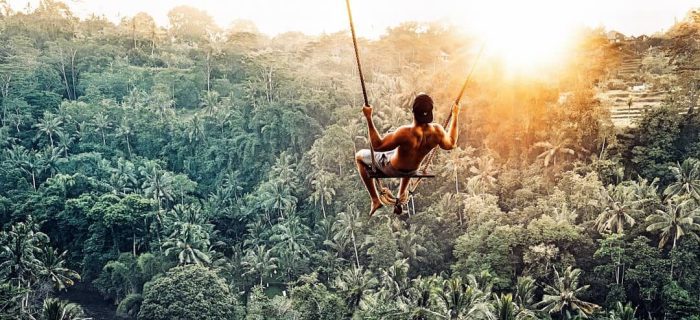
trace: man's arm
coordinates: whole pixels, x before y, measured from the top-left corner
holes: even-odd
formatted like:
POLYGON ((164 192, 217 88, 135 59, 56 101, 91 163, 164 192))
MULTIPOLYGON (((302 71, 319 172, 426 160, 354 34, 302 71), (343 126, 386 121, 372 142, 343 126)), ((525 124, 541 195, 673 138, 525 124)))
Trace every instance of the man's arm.
POLYGON ((459 105, 455 104, 452 109, 452 114, 450 118, 450 122, 448 124, 448 132, 442 131, 442 138, 439 145, 442 149, 449 150, 453 149, 456 145, 457 139, 459 134, 458 125, 458 120, 460 108, 459 105))
POLYGON ((398 147, 398 140, 399 136, 394 133, 389 133, 383 139, 379 134, 373 122, 372 117, 372 107, 368 106, 363 106, 363 113, 367 121, 369 135, 371 144, 374 150, 380 152, 389 151, 394 149, 398 147))

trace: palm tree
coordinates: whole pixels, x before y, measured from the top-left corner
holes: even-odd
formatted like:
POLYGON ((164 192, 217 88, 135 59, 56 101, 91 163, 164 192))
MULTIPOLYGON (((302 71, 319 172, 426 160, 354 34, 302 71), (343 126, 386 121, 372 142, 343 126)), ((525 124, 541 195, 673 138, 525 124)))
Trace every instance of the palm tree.
POLYGON ((333 239, 338 242, 342 242, 349 238, 352 242, 354 251, 354 255, 356 264, 355 268, 360 268, 359 257, 357 249, 357 242, 355 232, 355 230, 361 228, 360 213, 348 204, 347 208, 347 212, 342 212, 337 215, 337 219, 333 226, 334 235, 333 239))
POLYGON ((396 315, 403 319, 420 320, 426 320, 432 318, 431 316, 437 316, 442 318, 442 315, 432 310, 435 292, 438 291, 438 285, 439 281, 437 277, 422 278, 421 276, 411 280, 411 287, 407 289, 404 296, 400 301, 402 306, 403 311, 396 315))
POLYGON ((74 280, 81 280, 80 275, 74 271, 65 267, 67 250, 59 254, 57 250, 52 248, 43 248, 39 257, 40 264, 38 267, 38 275, 49 280, 54 286, 54 287, 60 291, 74 284, 74 280))
POLYGON ((0 264, 0 270, 6 271, 11 279, 17 280, 17 285, 20 286, 25 284, 33 278, 34 272, 42 262, 36 257, 41 253, 41 249, 49 240, 47 235, 39 231, 31 216, 29 216, 26 223, 22 221, 11 226, 9 230, 2 232, 2 242, 1 253, 4 261, 0 264))
POLYGON ((45 112, 42 119, 36 124, 33 126, 39 131, 38 134, 44 133, 49 138, 51 147, 54 147, 54 141, 53 139, 54 135, 58 135, 63 133, 61 129, 62 121, 60 117, 55 115, 48 112, 45 112))
POLYGON ((259 195, 261 199, 261 206, 266 209, 267 212, 277 212, 280 217, 285 217, 285 212, 292 212, 296 206, 297 198, 293 195, 288 185, 281 179, 277 178, 266 182, 262 184, 259 191, 259 195))
POLYGON ((664 190, 664 195, 669 196, 687 196, 692 197, 695 201, 700 201, 700 161, 693 158, 688 158, 681 164, 677 164, 673 166, 669 167, 676 181, 672 183, 664 190))
POLYGON ((543 299, 535 306, 541 306, 543 311, 551 314, 558 313, 562 315, 566 312, 571 311, 575 312, 580 316, 586 318, 600 307, 592 303, 581 300, 579 296, 588 289, 589 285, 579 286, 579 278, 581 273, 581 269, 574 269, 570 266, 566 268, 561 276, 555 268, 554 273, 554 285, 545 285, 543 299))
POLYGON ((129 156, 131 157, 132 153, 130 145, 130 138, 133 134, 133 130, 130 124, 125 120, 119 124, 119 125, 116 130, 116 134, 120 137, 124 137, 126 143, 129 156))
POLYGON ((72 303, 54 298, 47 298, 43 303, 40 320, 69 320, 80 319, 85 314, 79 304, 72 303))
POLYGON ((330 205, 334 196, 335 196, 336 192, 330 185, 330 181, 333 176, 329 173, 323 170, 318 170, 314 175, 312 179, 311 184, 313 188, 313 191, 311 195, 311 198, 316 206, 320 201, 323 217, 326 220, 326 214, 325 205, 330 205))
POLYGON ((63 153, 64 153, 64 157, 68 157, 68 151, 73 141, 73 139, 70 134, 65 133, 61 131, 57 131, 58 142, 58 146, 63 153))
POLYGON ((373 273, 368 270, 363 270, 363 267, 357 268, 353 267, 345 270, 336 277, 333 283, 335 287, 341 295, 345 296, 345 299, 350 310, 354 312, 355 309, 362 306, 368 298, 369 295, 373 293, 378 283, 377 279, 373 275, 373 273))
POLYGON ((630 187, 632 188, 633 192, 634 199, 641 202, 643 204, 647 205, 650 203, 654 203, 658 198, 658 178, 656 178, 650 182, 646 179, 640 179, 631 182, 630 187))
POLYGON ((111 186, 115 193, 121 192, 122 194, 126 194, 137 189, 137 184, 138 184, 135 167, 133 163, 123 158, 119 158, 116 163, 116 167, 111 169, 110 182, 111 186))
POLYGON ((204 111, 208 116, 212 116, 218 109, 220 105, 219 93, 215 91, 206 91, 202 93, 203 97, 200 105, 204 110, 204 111))
POLYGON ((21 156, 21 161, 19 162, 19 166, 21 170, 30 175, 31 180, 33 189, 37 191, 37 176, 40 175, 43 170, 42 165, 42 154, 37 152, 25 152, 23 156, 21 156))
POLYGON ((211 261, 208 251, 210 243, 209 236, 213 226, 207 222, 206 218, 201 209, 198 205, 182 205, 178 204, 174 208, 166 217, 164 224, 167 230, 171 230, 170 236, 163 244, 166 256, 176 254, 179 264, 188 264, 209 265, 211 261))
POLYGON ((171 176, 167 171, 163 170, 155 163, 148 162, 146 166, 141 168, 141 173, 146 178, 142 185, 143 192, 148 196, 152 197, 158 204, 159 211, 162 207, 162 203, 164 199, 168 203, 173 200, 171 180, 171 176))
POLYGON ((443 168, 444 170, 442 174, 443 177, 451 176, 454 180, 455 186, 455 192, 459 194, 459 181, 460 171, 464 170, 468 166, 471 161, 471 155, 473 152, 473 148, 464 149, 457 147, 449 152, 449 156, 446 160, 443 168))
POLYGON ((157 88, 157 85, 150 96, 150 101, 148 105, 151 106, 150 110, 158 114, 161 121, 162 121, 167 117, 173 114, 173 107, 175 103, 174 99, 168 94, 163 91, 169 91, 168 88, 157 88))
POLYGON ((95 128, 95 132, 101 133, 100 134, 102 138, 103 144, 104 145, 106 145, 105 130, 109 129, 111 127, 111 123, 109 121, 108 117, 103 113, 97 113, 93 119, 93 123, 92 124, 95 128))
POLYGON ((244 276, 251 275, 258 275, 259 279, 259 283, 262 287, 264 278, 268 277, 277 270, 277 265, 278 259, 272 255, 272 249, 267 249, 265 245, 255 245, 254 249, 248 249, 240 265, 245 269, 244 276))
POLYGON ((599 232, 615 232, 619 234, 623 233, 625 224, 632 226, 636 223, 634 215, 644 213, 638 207, 642 201, 635 199, 634 189, 622 185, 614 186, 610 185, 606 190, 602 188, 601 193, 604 203, 604 208, 595 221, 599 232))
POLYGON ((673 200, 669 199, 663 210, 656 210, 656 213, 649 216, 645 219, 651 223, 646 230, 652 232, 656 232, 661 231, 661 236, 659 240, 659 248, 662 248, 671 238, 673 241, 672 248, 675 248, 678 239, 687 234, 699 239, 698 233, 700 230, 700 217, 697 209, 689 210, 690 200, 685 200, 678 204, 673 200))
POLYGON ((204 126, 202 122, 196 114, 190 119, 187 129, 188 140, 190 144, 194 147, 200 142, 206 142, 206 138, 205 133, 204 126))
POLYGON ((268 239, 274 244, 273 248, 280 261, 280 265, 284 267, 288 276, 293 276, 298 261, 305 261, 307 257, 311 255, 311 249, 313 246, 310 236, 311 232, 309 228, 301 222, 298 216, 294 215, 277 224, 272 227, 272 236, 268 239))
POLYGON ((490 294, 490 290, 482 291, 478 286, 473 276, 469 278, 468 284, 463 283, 462 278, 458 276, 443 281, 442 290, 438 292, 439 301, 443 317, 449 319, 491 319, 493 315, 490 304, 488 302, 488 298, 490 294))
POLYGON ((498 173, 498 170, 494 163, 494 159, 489 156, 483 156, 478 158, 475 164, 471 166, 469 170, 474 176, 469 179, 469 184, 477 184, 485 187, 490 189, 490 188, 494 187, 497 180, 495 177, 498 173))
MULTIPOLYGON (((26 222, 20 222, 13 225, 6 231, 0 232, 0 262, 0 272, 7 274, 8 278, 15 281, 18 288, 30 288, 32 282, 36 277, 41 262, 37 257, 41 254, 42 248, 50 241, 47 235, 39 231, 39 227, 29 215, 26 222)), ((28 291, 22 299, 21 306, 23 311, 27 307, 28 301, 28 291)))
POLYGON ((396 260, 389 268, 380 270, 380 280, 381 286, 379 294, 384 300, 395 300, 403 297, 410 286, 410 279, 408 276, 409 265, 407 259, 402 259, 400 260, 396 260))
POLYGON ((571 155, 575 154, 575 152, 571 147, 572 143, 571 139, 567 138, 564 131, 560 131, 554 134, 551 141, 544 141, 535 143, 533 147, 544 149, 542 153, 538 155, 537 159, 543 159, 545 168, 549 166, 550 162, 556 166, 557 155, 561 154, 564 155, 568 154, 571 155))
POLYGON ((610 312, 610 320, 634 320, 637 318, 635 317, 636 309, 629 303, 624 305, 618 301, 615 306, 614 310, 610 312))
POLYGON ((402 257, 408 259, 409 263, 412 264, 416 262, 424 262, 425 260, 424 256, 427 252, 427 249, 420 243, 424 242, 422 237, 418 233, 415 226, 411 226, 407 229, 401 229, 395 232, 394 235, 397 245, 402 257))
POLYGON ((534 313, 524 308, 520 305, 514 302, 511 294, 494 295, 494 299, 492 303, 492 307, 494 311, 495 317, 496 320, 512 320, 535 319, 534 313))
POLYGON ((172 235, 170 238, 166 239, 162 246, 166 249, 164 254, 167 256, 176 255, 178 260, 179 265, 193 264, 200 265, 207 265, 211 264, 211 259, 208 251, 209 243, 209 239, 201 236, 201 232, 197 226, 193 225, 187 225, 176 235, 172 235))
POLYGON ((57 173, 59 169, 58 165, 61 160, 61 154, 58 148, 49 147, 40 152, 40 156, 42 167, 42 171, 49 171, 51 178, 57 173))

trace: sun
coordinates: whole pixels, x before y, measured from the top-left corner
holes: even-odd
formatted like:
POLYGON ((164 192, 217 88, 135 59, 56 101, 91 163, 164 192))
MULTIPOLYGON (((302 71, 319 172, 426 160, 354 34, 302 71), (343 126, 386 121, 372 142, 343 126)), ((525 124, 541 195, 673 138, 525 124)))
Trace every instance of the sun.
POLYGON ((520 75, 524 74, 536 76, 554 68, 564 61, 572 41, 574 27, 571 22, 570 16, 571 12, 562 6, 559 2, 551 1, 485 1, 477 6, 471 5, 468 10, 477 10, 470 15, 470 21, 465 21, 466 27, 484 42, 484 56, 501 60, 507 73, 520 75))

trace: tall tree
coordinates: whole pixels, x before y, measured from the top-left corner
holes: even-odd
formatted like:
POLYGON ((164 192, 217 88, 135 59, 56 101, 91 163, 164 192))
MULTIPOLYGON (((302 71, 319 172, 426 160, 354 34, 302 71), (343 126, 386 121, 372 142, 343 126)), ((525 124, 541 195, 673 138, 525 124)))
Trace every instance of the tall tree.
POLYGON ((57 250, 49 247, 43 247, 38 258, 40 263, 38 266, 38 276, 49 280, 57 290, 62 290, 73 285, 75 280, 81 280, 80 275, 76 272, 66 267, 66 258, 67 250, 59 254, 57 250))
POLYGON ((678 197, 687 196, 692 197, 696 202, 700 203, 700 163, 697 159, 689 158, 680 163, 669 167, 670 170, 674 177, 675 181, 668 185, 663 193, 667 196, 680 196, 678 197))
POLYGON ((488 190, 494 187, 497 180, 495 176, 497 175, 499 171, 497 167, 494 163, 494 159, 489 156, 482 156, 476 160, 475 165, 470 166, 469 170, 474 176, 469 179, 470 185, 477 185, 488 190))
MULTIPOLYGON (((32 217, 28 216, 26 222, 19 222, 10 226, 9 230, 4 231, 0 234, 1 256, 0 270, 9 276, 10 280, 15 281, 17 288, 25 288, 29 290, 38 275, 38 271, 42 263, 39 257, 43 248, 49 243, 49 237, 45 234, 39 231, 39 226, 34 221, 32 217)), ((29 292, 26 292, 22 299, 21 306, 23 312, 28 306, 29 292)))
POLYGON ((241 264, 245 271, 241 274, 245 276, 250 275, 257 275, 259 281, 259 285, 262 286, 264 279, 269 277, 274 272, 277 270, 277 265, 278 259, 273 256, 273 249, 267 249, 265 245, 256 245, 255 247, 247 250, 241 264))
POLYGON ((622 185, 610 186, 606 189, 602 189, 601 192, 604 203, 603 211, 600 213, 595 222, 599 232, 615 232, 619 234, 623 233, 625 225, 634 226, 635 222, 634 216, 643 213, 643 210, 639 209, 640 204, 644 201, 635 200, 634 190, 632 188, 622 185))
POLYGON ((352 313, 359 307, 364 304, 371 294, 375 291, 378 281, 369 270, 363 270, 362 266, 361 268, 352 267, 341 272, 335 279, 333 283, 335 288, 340 294, 344 296, 349 309, 352 313))
POLYGON ((80 319, 84 316, 84 312, 80 305, 55 298, 49 298, 44 300, 41 311, 41 320, 75 320, 80 319))
POLYGON ((334 235, 333 239, 341 242, 346 239, 350 239, 353 245, 355 264, 355 268, 360 268, 359 257, 357 247, 356 230, 361 227, 360 216, 360 212, 349 205, 348 204, 346 212, 342 212, 337 215, 337 219, 333 226, 334 235))
POLYGON ((447 159, 445 161, 444 170, 442 175, 446 177, 450 176, 454 180, 455 186, 455 192, 459 194, 459 182, 460 172, 468 167, 471 161, 471 155, 473 152, 473 148, 462 149, 461 147, 457 147, 449 152, 447 159))
POLYGON ((467 283, 463 283, 462 277, 454 277, 443 281, 441 291, 438 292, 440 311, 444 318, 449 319, 488 319, 493 317, 489 301, 490 290, 483 291, 478 285, 472 275, 467 283))
POLYGON ((105 131, 109 129, 111 127, 111 123, 108 118, 106 114, 101 112, 96 114, 92 120, 92 126, 94 126, 96 133, 97 131, 100 135, 104 146, 105 144, 106 146, 106 135, 105 131))
POLYGON ((59 136, 63 134, 61 126, 63 122, 60 117, 53 114, 46 112, 42 119, 36 124, 34 126, 39 132, 44 134, 49 137, 50 145, 53 149, 54 146, 54 136, 59 136))
POLYGON ((551 135, 551 140, 538 142, 533 145, 536 148, 544 149, 545 150, 536 157, 543 160, 544 167, 548 167, 550 163, 556 165, 558 155, 572 155, 576 153, 572 147, 573 141, 566 136, 566 132, 562 131, 558 131, 551 135))
POLYGON ((169 213, 164 224, 166 229, 172 231, 163 244, 166 256, 176 255, 179 265, 189 264, 206 265, 211 264, 211 258, 208 252, 210 244, 210 233, 213 225, 209 224, 205 215, 199 205, 185 205, 177 204, 169 213))
POLYGON ((668 199, 662 210, 657 210, 645 219, 652 224, 647 227, 647 231, 654 232, 661 232, 659 243, 659 248, 664 247, 669 240, 672 240, 672 248, 675 248, 678 240, 685 235, 690 235, 697 239, 700 239, 698 235, 700 231, 700 216, 697 209, 692 207, 691 200, 685 200, 679 203, 674 200, 668 199))
POLYGON ((555 268, 554 273, 554 281, 553 285, 545 285, 544 290, 544 295, 541 302, 535 305, 542 307, 542 311, 552 314, 558 313, 561 317, 566 311, 572 311, 585 318, 591 315, 599 306, 593 303, 581 300, 580 296, 589 288, 589 285, 579 286, 579 278, 582 270, 573 268, 568 266, 561 275, 555 268))

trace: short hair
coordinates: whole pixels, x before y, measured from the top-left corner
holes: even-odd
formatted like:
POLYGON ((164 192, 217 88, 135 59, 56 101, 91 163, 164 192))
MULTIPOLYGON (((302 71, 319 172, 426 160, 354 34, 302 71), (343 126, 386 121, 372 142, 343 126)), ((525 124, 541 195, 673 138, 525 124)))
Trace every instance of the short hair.
POLYGON ((412 109, 416 122, 422 124, 431 123, 433 120, 433 102, 432 98, 428 95, 424 93, 419 93, 415 98, 413 104, 412 109))

